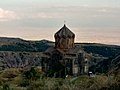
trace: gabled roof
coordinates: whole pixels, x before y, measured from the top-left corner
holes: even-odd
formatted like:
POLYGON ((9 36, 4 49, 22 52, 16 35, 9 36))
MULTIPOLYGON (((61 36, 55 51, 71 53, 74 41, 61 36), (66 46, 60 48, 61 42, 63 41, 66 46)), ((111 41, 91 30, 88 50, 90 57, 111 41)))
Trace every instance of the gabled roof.
POLYGON ((53 47, 48 48, 45 52, 45 53, 54 54, 52 53, 57 51, 61 53, 62 54, 76 54, 84 51, 81 49, 81 47, 76 46, 76 47, 69 49, 65 51, 58 49, 57 49, 53 47))
POLYGON ((49 53, 52 54, 53 52, 53 51, 57 50, 53 47, 49 47, 45 52, 45 53, 49 53))
POLYGON ((59 31, 55 33, 55 38, 59 37, 68 38, 66 37, 70 38, 74 38, 75 36, 75 35, 71 30, 67 28, 65 24, 64 25, 59 31))
POLYGON ((44 53, 54 54, 52 53, 56 52, 60 52, 61 54, 65 54, 64 53, 62 50, 54 48, 55 47, 51 47, 47 49, 44 53))
POLYGON ((84 51, 80 48, 82 47, 77 47, 76 45, 76 47, 69 49, 68 49, 67 53, 68 53, 74 54, 79 53, 84 51))

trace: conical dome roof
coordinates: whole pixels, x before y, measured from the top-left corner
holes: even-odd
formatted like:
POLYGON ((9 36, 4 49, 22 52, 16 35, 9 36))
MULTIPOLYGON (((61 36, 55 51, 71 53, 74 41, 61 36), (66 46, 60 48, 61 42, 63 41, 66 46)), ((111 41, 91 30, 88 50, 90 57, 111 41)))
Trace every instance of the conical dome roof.
POLYGON ((71 30, 67 28, 65 24, 64 25, 59 31, 55 33, 55 38, 59 37, 68 38, 66 37, 70 38, 74 38, 75 36, 75 35, 71 30))

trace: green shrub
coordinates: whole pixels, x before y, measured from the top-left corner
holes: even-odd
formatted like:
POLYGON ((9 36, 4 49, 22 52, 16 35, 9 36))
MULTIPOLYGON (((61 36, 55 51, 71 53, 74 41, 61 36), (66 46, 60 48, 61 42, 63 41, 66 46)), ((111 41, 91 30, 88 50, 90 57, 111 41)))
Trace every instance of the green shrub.
POLYGON ((1 76, 4 78, 14 78, 20 74, 20 71, 18 69, 14 68, 9 68, 11 69, 7 69, 2 72, 1 76))
POLYGON ((30 81, 26 79, 24 79, 20 81, 19 86, 24 87, 25 87, 30 85, 30 81))
POLYGON ((11 89, 9 84, 5 84, 2 86, 2 90, 13 90, 12 87, 11 89))

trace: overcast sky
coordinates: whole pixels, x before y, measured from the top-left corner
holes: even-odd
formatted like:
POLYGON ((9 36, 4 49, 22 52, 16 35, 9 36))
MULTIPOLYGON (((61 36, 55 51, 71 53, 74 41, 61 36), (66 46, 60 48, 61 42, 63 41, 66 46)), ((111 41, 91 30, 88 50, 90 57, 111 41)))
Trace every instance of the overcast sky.
POLYGON ((60 29, 63 25, 65 20, 67 25, 76 35, 76 42, 93 42, 98 43, 113 44, 120 45, 120 0, 0 0, 0 37, 19 37, 25 39, 33 40, 37 40, 46 39, 54 41, 54 33, 60 29))

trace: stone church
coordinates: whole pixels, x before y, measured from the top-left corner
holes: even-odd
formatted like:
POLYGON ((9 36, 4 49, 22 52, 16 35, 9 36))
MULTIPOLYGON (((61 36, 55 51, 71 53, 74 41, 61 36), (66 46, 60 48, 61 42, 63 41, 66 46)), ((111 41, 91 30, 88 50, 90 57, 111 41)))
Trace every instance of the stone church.
POLYGON ((74 42, 75 38, 75 34, 64 24, 64 26, 57 32, 56 32, 54 36, 55 40, 55 46, 53 47, 48 48, 44 53, 45 55, 46 56, 42 57, 42 69, 47 72, 48 71, 55 72, 58 76, 65 75, 63 76, 70 75, 75 76, 83 74, 88 73, 88 67, 89 69, 87 53, 85 53, 79 45, 77 47, 74 42))

